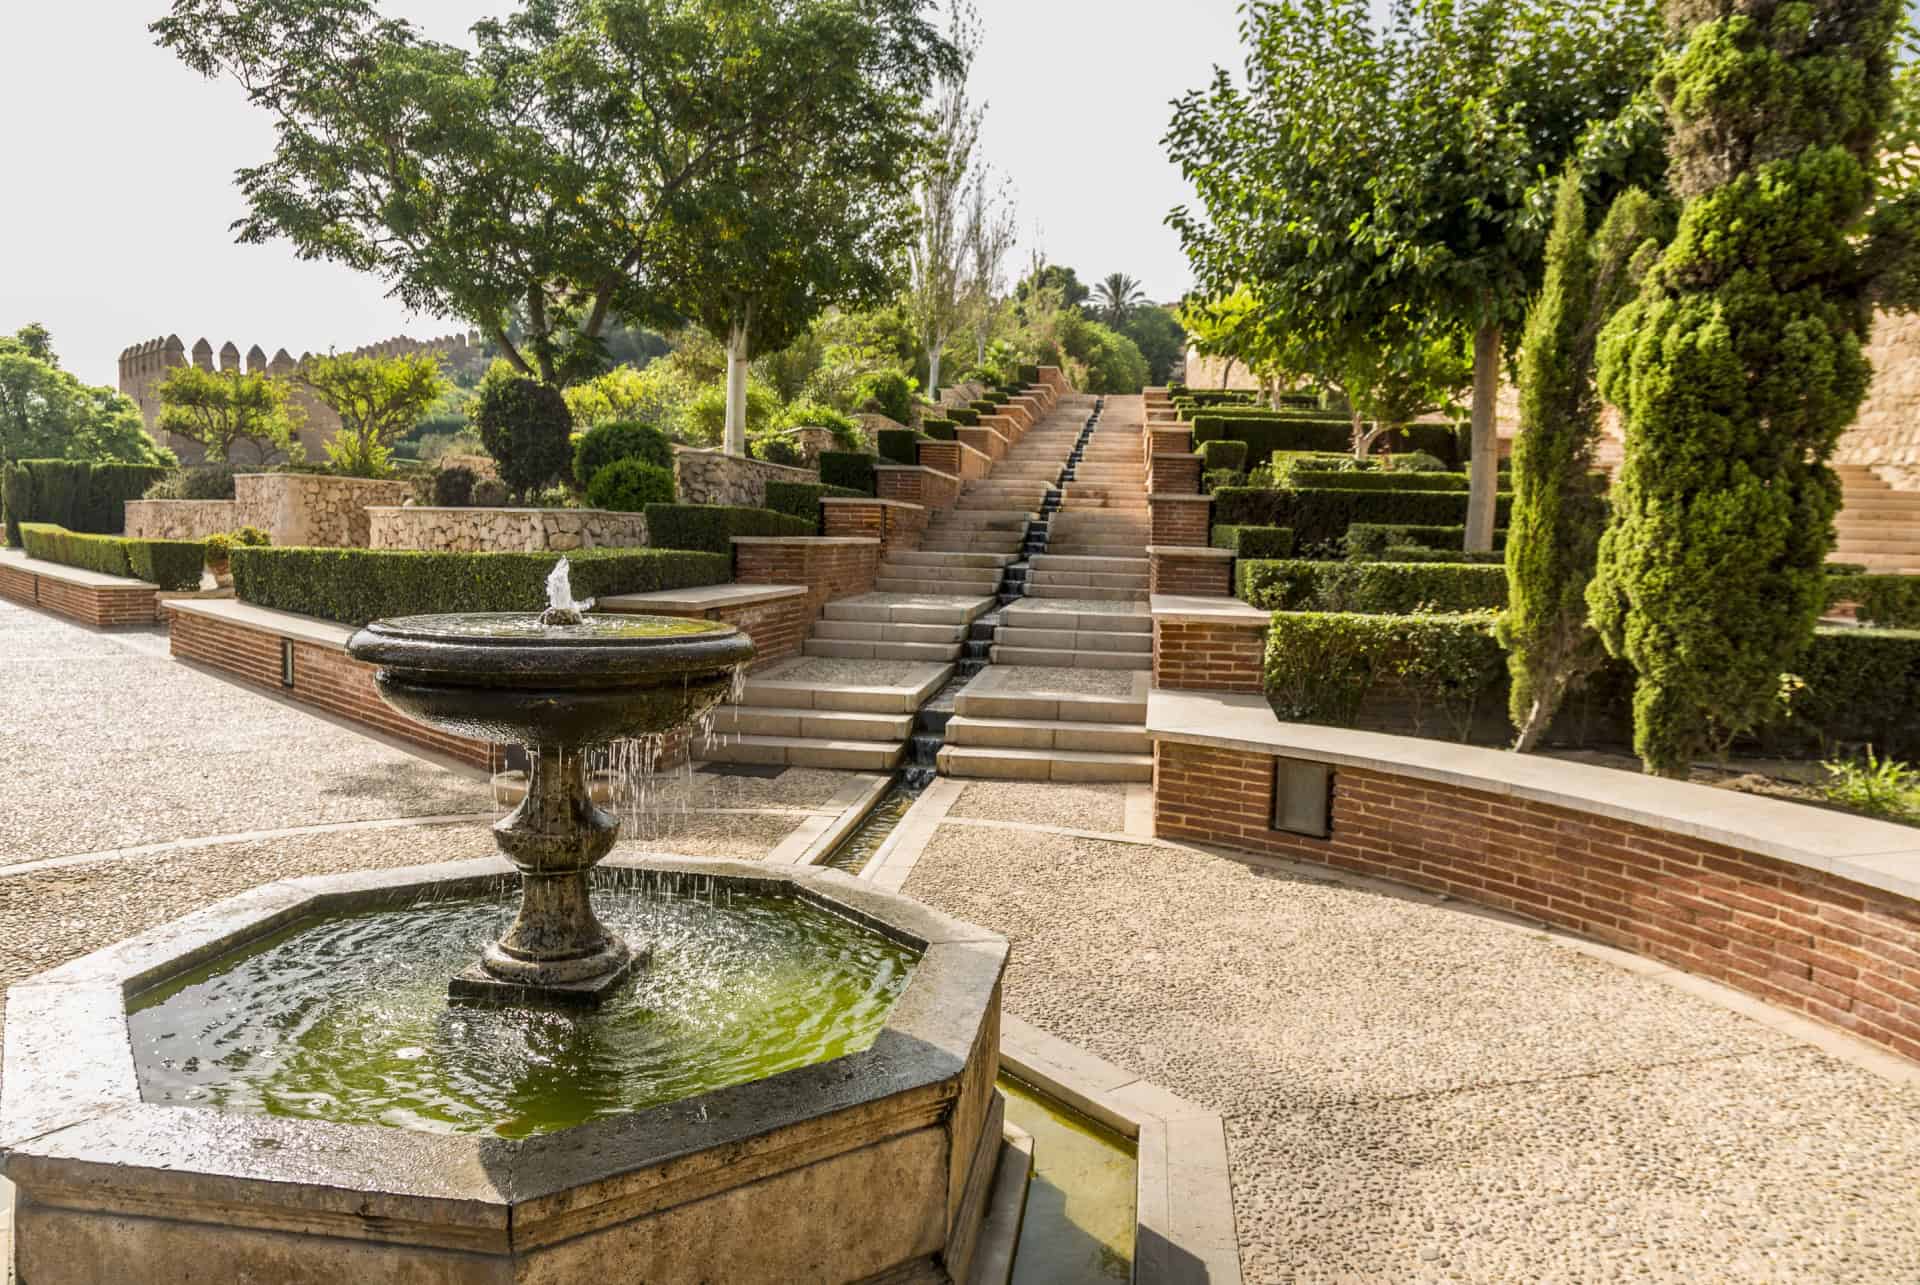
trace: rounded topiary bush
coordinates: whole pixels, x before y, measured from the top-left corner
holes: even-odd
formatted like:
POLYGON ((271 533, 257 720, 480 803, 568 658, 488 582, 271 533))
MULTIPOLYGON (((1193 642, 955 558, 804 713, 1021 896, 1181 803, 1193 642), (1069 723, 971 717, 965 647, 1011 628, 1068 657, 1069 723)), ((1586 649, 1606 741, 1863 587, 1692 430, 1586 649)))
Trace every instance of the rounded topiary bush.
POLYGON ((484 477, 475 482, 471 494, 471 504, 477 507, 500 507, 505 505, 510 497, 506 485, 496 478, 484 477))
POLYGON ((456 466, 437 470, 432 479, 432 497, 435 505, 441 507, 464 507, 472 505, 476 476, 472 469, 464 466, 456 466))
POLYGON ((619 460, 636 459, 670 472, 673 467, 672 443, 665 433, 652 425, 637 421, 615 421, 595 426, 579 438, 575 445, 572 460, 573 478, 582 485, 588 484, 607 466, 619 460))
POLYGON ((909 422, 913 404, 913 383, 902 372, 891 370, 872 371, 861 377, 855 385, 853 397, 854 405, 859 409, 885 415, 901 424, 909 422))
POLYGON ((523 496, 556 481, 568 471, 571 455, 571 416, 559 389, 528 379, 515 379, 482 385, 473 416, 484 447, 497 463, 501 480, 510 493, 523 496))
POLYGON ((641 512, 649 504, 673 503, 675 490, 673 475, 670 470, 656 466, 636 457, 629 457, 609 463, 593 475, 587 489, 587 500, 593 508, 627 512, 641 512))

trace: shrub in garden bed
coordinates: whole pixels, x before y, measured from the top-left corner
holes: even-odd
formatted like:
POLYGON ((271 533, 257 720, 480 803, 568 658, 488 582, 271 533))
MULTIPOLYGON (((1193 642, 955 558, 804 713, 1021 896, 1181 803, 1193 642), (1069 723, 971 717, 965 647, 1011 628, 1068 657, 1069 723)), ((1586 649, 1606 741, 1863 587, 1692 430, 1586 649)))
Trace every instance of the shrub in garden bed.
POLYGON ((1269 633, 1265 665, 1266 693, 1281 718, 1351 727, 1376 687, 1388 681, 1410 702, 1416 727, 1438 714, 1455 740, 1470 736, 1478 712, 1489 700, 1504 705, 1505 654, 1493 634, 1494 612, 1408 616, 1276 611, 1269 633))
MULTIPOLYGON (((1333 488, 1270 489, 1234 486, 1214 492, 1213 519, 1224 525, 1267 525, 1292 527, 1298 548, 1339 547, 1348 529, 1356 523, 1402 525, 1464 525, 1468 495, 1461 491, 1368 491, 1333 488)), ((1511 492, 1496 496, 1496 524, 1505 525, 1512 501, 1511 492)))
POLYGON ((922 431, 925 436, 936 440, 949 441, 957 440, 957 421, 940 417, 927 417, 922 420, 922 431))
POLYGON ((1292 482, 1294 486, 1370 490, 1466 491, 1470 488, 1467 474, 1454 472, 1423 472, 1371 469, 1367 470, 1335 469, 1302 463, 1295 464, 1291 471, 1292 482))
POLYGON ((594 426, 574 442, 572 458, 572 476, 579 485, 589 485, 602 469, 618 460, 636 458, 671 473, 674 463, 672 445, 665 433, 649 424, 637 421, 615 421, 594 426))
POLYGON ((1199 452, 1202 457, 1203 471, 1210 472, 1223 470, 1240 472, 1245 470, 1248 456, 1248 446, 1244 441, 1221 440, 1211 440, 1201 444, 1199 452))
POLYGON ((767 483, 766 507, 771 510, 805 520, 817 527, 820 519, 819 504, 821 499, 830 496, 848 498, 864 498, 866 494, 849 488, 822 483, 776 482, 767 483))
POLYGON ((909 465, 916 465, 918 461, 918 445, 921 435, 913 429, 881 429, 878 434, 878 449, 880 457, 890 463, 909 465))
POLYGON ((874 456, 861 452, 823 451, 818 458, 820 476, 822 483, 863 495, 871 496, 877 493, 877 485, 874 456))
POLYGON ((1211 547, 1230 550, 1240 557, 1256 559, 1277 559, 1290 557, 1293 550, 1293 533, 1289 528, 1264 526, 1236 526, 1214 525, 1211 531, 1211 547))
POLYGON ((946 408, 944 414, 947 419, 959 426, 979 427, 980 413, 969 406, 956 406, 946 408))
POLYGON ((206 559, 205 542, 144 539, 71 531, 53 524, 23 523, 21 527, 23 542, 29 557, 108 575, 138 579, 170 592, 198 589, 206 559))
POLYGON ((1203 470, 1201 481, 1203 492, 1210 494, 1224 488, 1240 487, 1246 485, 1247 475, 1243 472, 1232 469, 1203 470))
MULTIPOLYGON (((1413 545, 1439 551, 1461 552, 1466 538, 1464 525, 1434 525, 1357 523, 1348 528, 1344 543, 1347 555, 1354 558, 1377 557, 1394 547, 1413 545)), ((1507 533, 1504 529, 1497 529, 1494 536, 1495 550, 1504 549, 1507 533)))
POLYGON ((472 505, 477 476, 471 468, 464 466, 454 466, 437 470, 432 476, 431 491, 432 503, 438 507, 467 507, 472 505))
POLYGON ((1868 574, 1835 575, 1830 566, 1827 579, 1829 604, 1851 602, 1858 605, 1857 617, 1864 623, 1895 629, 1920 629, 1920 575, 1868 574))
MULTIPOLYGON (((1239 440, 1249 444, 1249 464, 1261 464, 1276 451, 1351 452, 1353 428, 1348 420, 1330 417, 1318 418, 1280 412, 1243 412, 1197 413, 1192 420, 1195 443, 1212 440, 1239 440)), ((1415 424, 1376 439, 1375 449, 1402 452, 1420 451, 1456 466, 1461 463, 1454 429, 1445 425, 1415 424)))
POLYGON ((1236 595, 1256 607, 1276 611, 1348 612, 1370 614, 1406 614, 1427 611, 1452 613, 1499 609, 1506 605, 1507 584, 1504 566, 1457 563, 1413 563, 1246 559, 1236 564, 1236 595))
POLYGON ((649 543, 657 549, 702 550, 730 556, 733 536, 809 536, 817 533, 818 519, 804 519, 767 508, 659 503, 646 506, 649 543))
MULTIPOLYGON (((327 548, 234 548, 231 563, 237 597, 257 605, 357 625, 379 618, 416 614, 475 611, 540 611, 546 604, 546 580, 556 560, 551 552, 453 552, 327 548)), ((688 550, 600 548, 568 553, 573 591, 580 598, 685 588, 725 582, 731 574, 731 559, 726 555, 688 550)))
MULTIPOLYGON (((54 525, 81 534, 120 534, 124 529, 124 502, 143 497, 172 471, 160 466, 80 461, 27 459, 15 461, 0 470, 0 498, 8 543, 20 544, 19 524, 30 522, 54 525)), ((232 496, 230 480, 225 498, 232 496)))
POLYGON ((675 497, 675 479, 671 469, 658 466, 639 456, 627 456, 607 464, 594 474, 587 488, 587 500, 592 507, 611 511, 644 512, 650 505, 671 503, 675 497))

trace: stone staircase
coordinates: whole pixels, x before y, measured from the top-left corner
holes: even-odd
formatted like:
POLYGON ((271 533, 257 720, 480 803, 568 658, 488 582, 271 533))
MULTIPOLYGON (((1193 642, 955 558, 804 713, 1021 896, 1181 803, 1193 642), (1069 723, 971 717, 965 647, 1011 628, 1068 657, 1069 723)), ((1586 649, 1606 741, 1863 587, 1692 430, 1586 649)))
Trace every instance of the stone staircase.
POLYGON ((949 776, 1058 781, 1151 781, 1152 775, 1151 743, 1144 728, 1149 677, 1146 672, 995 665, 985 670, 958 695, 938 760, 940 770, 949 776))
POLYGON ((1836 519, 1837 544, 1831 559, 1835 561, 1865 565, 1870 572, 1920 574, 1920 492, 1896 490, 1864 466, 1841 466, 1836 469, 1843 484, 1843 505, 1836 519))

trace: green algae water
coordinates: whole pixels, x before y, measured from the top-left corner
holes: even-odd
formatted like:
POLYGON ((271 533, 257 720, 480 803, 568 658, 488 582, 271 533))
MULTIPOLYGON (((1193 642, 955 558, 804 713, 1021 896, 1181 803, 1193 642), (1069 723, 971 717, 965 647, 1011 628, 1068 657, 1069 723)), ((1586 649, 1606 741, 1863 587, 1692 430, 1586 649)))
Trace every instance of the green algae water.
POLYGON ((637 949, 652 947, 652 962, 595 1012, 456 1006, 447 1001, 447 978, 472 963, 512 918, 512 899, 462 899, 307 920, 141 994, 127 1019, 143 1098, 148 1102, 455 1133, 530 1136, 651 1107, 864 1050, 872 1044, 917 961, 918 951, 800 898, 711 884, 711 897, 677 894, 658 881, 596 890, 595 913, 637 949))
POLYGON ((1012 1285, 1103 1285, 1131 1280, 1136 1221, 1137 1158, 1134 1143, 1004 1074, 996 1085, 1006 1098, 1006 1119, 1033 1137, 1034 1172, 1014 1263, 1012 1285))

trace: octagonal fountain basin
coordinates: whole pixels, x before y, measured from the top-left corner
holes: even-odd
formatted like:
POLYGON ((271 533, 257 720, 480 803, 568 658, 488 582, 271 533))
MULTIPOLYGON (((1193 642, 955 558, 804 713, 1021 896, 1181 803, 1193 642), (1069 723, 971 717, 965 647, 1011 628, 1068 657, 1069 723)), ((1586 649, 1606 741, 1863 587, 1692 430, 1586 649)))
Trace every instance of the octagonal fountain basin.
POLYGON ((8 994, 0 1165, 19 1189, 15 1231, 20 1279, 38 1285, 232 1281, 319 1282, 825 1281, 965 1279, 1000 1144, 1003 1103, 994 1088, 1005 939, 826 869, 721 861, 614 858, 596 876, 595 897, 608 921, 654 942, 653 965, 596 1012, 450 1006, 439 979, 509 914, 510 867, 492 860, 273 883, 15 986, 8 994))

